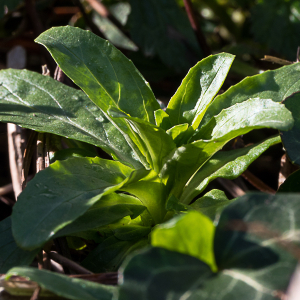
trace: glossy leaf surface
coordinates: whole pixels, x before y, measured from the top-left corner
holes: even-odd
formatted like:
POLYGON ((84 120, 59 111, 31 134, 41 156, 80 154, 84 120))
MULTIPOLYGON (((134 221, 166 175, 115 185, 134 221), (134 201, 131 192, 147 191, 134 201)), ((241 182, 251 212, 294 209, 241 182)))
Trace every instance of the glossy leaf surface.
POLYGON ((25 70, 19 70, 9 69, 0 71, 0 121, 14 123, 26 128, 42 132, 47 132, 89 143, 100 147, 115 158, 132 164, 136 166, 141 166, 133 156, 132 150, 127 143, 123 136, 119 131, 104 115, 101 111, 83 92, 67 86, 56 81, 50 77, 41 75, 37 73, 25 70))
POLYGON ((300 144, 300 93, 296 93, 294 94, 283 101, 284 104, 291 112, 295 121, 293 128, 286 132, 281 132, 282 141, 289 157, 292 162, 300 166, 300 154, 299 150, 300 144))
POLYGON ((120 287, 118 300, 130 300, 135 299, 146 300, 162 300, 169 299, 176 300, 183 299, 182 295, 188 295, 188 292, 204 284, 206 279, 212 276, 213 274, 207 265, 194 257, 176 252, 167 250, 162 248, 153 247, 143 251, 130 258, 125 261, 120 270, 121 274, 120 279, 120 287))
POLYGON ((12 218, 12 226, 13 234, 17 242, 22 248, 29 249, 33 249, 38 247, 53 237, 56 232, 72 222, 82 215, 95 203, 100 200, 103 195, 111 193, 115 191, 119 188, 127 181, 132 169, 118 162, 110 161, 98 158, 74 158, 64 161, 57 161, 44 170, 38 173, 33 180, 28 183, 27 187, 20 195, 13 211, 12 218))
POLYGON ((265 127, 283 130, 289 130, 294 124, 293 118, 291 113, 283 104, 277 103, 269 99, 264 99, 254 98, 243 102, 235 104, 229 108, 225 109, 219 114, 211 119, 208 123, 192 136, 193 141, 200 139, 207 140, 213 139, 217 140, 226 139, 230 139, 234 137, 248 132, 254 129, 257 129, 265 127), (243 133, 236 134, 241 131, 243 133))
POLYGON ((191 211, 185 214, 184 214, 156 227, 151 234, 151 245, 155 247, 159 247, 189 255, 196 257, 210 266, 213 271, 217 270, 214 257, 213 244, 215 228, 211 220, 201 213, 195 211, 191 211))
POLYGON ((35 41, 45 46, 61 68, 90 98, 93 102, 106 112, 109 106, 121 109, 132 116, 154 123, 154 111, 160 108, 149 86, 130 60, 126 58, 123 54, 107 41, 90 32, 76 28, 68 26, 64 27, 58 27, 50 29, 40 35, 35 41))
POLYGON ((173 97, 171 98, 166 111, 169 115, 172 126, 185 123, 191 124, 195 130, 198 127, 203 116, 208 106, 221 87, 225 79, 234 58, 233 55, 225 53, 209 56, 198 63, 192 68, 183 80, 180 86, 173 97))
POLYGON ((20 248, 16 244, 12 234, 11 227, 11 219, 12 218, 8 217, 0 222, 0 237, 1 235, 0 244, 0 273, 5 273, 11 268, 20 265, 29 265, 33 260, 36 255, 40 249, 38 249, 31 251, 27 251, 20 248))
POLYGON ((264 73, 246 78, 239 83, 231 87, 224 93, 217 96, 208 109, 200 125, 202 126, 209 122, 212 117, 219 114, 223 110, 237 103, 240 103, 251 98, 271 99, 275 102, 280 102, 293 93, 300 90, 300 82, 299 78, 300 70, 300 63, 296 63, 289 66, 285 66, 276 70, 268 71, 264 72, 264 73))
POLYGON ((116 287, 108 286, 85 280, 76 278, 71 278, 67 276, 45 270, 40 270, 36 268, 24 267, 17 267, 12 269, 7 273, 6 278, 7 279, 11 276, 15 275, 22 276, 28 278, 33 281, 38 283, 42 288, 50 291, 59 296, 64 297, 68 299, 81 300, 111 300, 113 297, 113 295, 116 291, 116 287))
POLYGON ((280 143, 280 137, 278 136, 269 139, 259 144, 255 144, 244 148, 227 151, 221 151, 217 153, 209 160, 202 167, 188 184, 185 188, 181 197, 180 201, 187 204, 191 202, 193 198, 200 194, 206 187, 208 183, 217 178, 235 179, 243 173, 254 160, 255 160, 265 151, 271 146, 280 143))

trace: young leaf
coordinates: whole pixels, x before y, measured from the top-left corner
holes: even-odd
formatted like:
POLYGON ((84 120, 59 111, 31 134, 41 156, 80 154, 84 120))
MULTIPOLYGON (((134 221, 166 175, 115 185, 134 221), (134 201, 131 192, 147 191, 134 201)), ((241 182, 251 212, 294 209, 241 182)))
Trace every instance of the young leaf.
POLYGON ((130 300, 134 299, 145 300, 160 300, 169 299, 176 300, 185 299, 189 295, 191 291, 204 284, 208 278, 212 277, 213 273, 207 265, 194 257, 162 248, 153 247, 143 251, 125 260, 120 270, 120 287, 118 300, 130 300))
POLYGON ((192 136, 191 140, 193 141, 201 139, 206 140, 216 140, 220 141, 225 139, 229 140, 236 136, 244 134, 252 130, 267 127, 282 130, 288 130, 293 126, 294 122, 291 112, 282 104, 274 102, 269 99, 264 99, 254 98, 234 105, 222 111, 219 115, 215 116, 204 126, 192 136))
POLYGON ((300 141, 300 95, 299 93, 295 93, 283 101, 284 105, 290 110, 293 116, 295 123, 293 127, 293 128, 286 132, 281 132, 281 138, 288 155, 292 162, 300 166, 300 155, 299 151, 300 141))
POLYGON ((221 87, 225 79, 234 58, 232 54, 222 53, 216 55, 210 56, 204 59, 194 66, 183 80, 175 95, 171 98, 166 111, 169 114, 172 125, 176 125, 186 123, 190 124, 194 129, 198 128, 200 122, 210 103, 221 87))
POLYGON ((148 243, 148 238, 142 238, 142 240, 138 234, 136 239, 126 240, 121 240, 113 236, 110 237, 100 244, 92 251, 89 254, 83 261, 81 264, 86 268, 96 273, 105 272, 116 271, 124 260, 126 256, 135 250, 145 247, 148 243))
POLYGON ((109 224, 113 223, 121 219, 126 216, 129 216, 133 219, 140 215, 147 207, 143 206, 140 200, 134 197, 124 194, 120 194, 112 193, 102 197, 99 201, 98 201, 81 216, 71 223, 60 230, 55 234, 55 237, 70 235, 76 233, 92 229, 109 224))
POLYGON ((271 146, 280 143, 280 137, 278 136, 269 139, 259 144, 255 144, 244 148, 227 151, 222 151, 217 153, 210 159, 206 162, 187 185, 184 190, 180 199, 180 202, 188 204, 198 195, 202 192, 211 181, 217 178, 235 179, 243 173, 254 160, 255 160, 265 151, 271 146))
POLYGON ((151 167, 156 173, 160 172, 163 162, 164 158, 176 147, 172 139, 163 129, 152 124, 139 119, 131 117, 115 109, 109 109, 108 111, 109 115, 115 118, 124 118, 133 126, 146 147, 146 151, 150 154, 149 155, 148 161, 151 167))
POLYGON ((276 70, 268 71, 261 74, 246 78, 239 83, 231 87, 224 93, 216 97, 209 107, 200 124, 200 126, 204 126, 214 116, 219 114, 223 110, 237 103, 240 103, 251 98, 271 99, 275 102, 280 102, 295 92, 300 91, 300 82, 299 78, 300 74, 300 63, 296 63, 291 65, 280 68, 276 70))
POLYGON ((10 270, 6 275, 6 280, 15 275, 25 277, 37 283, 43 289, 50 291, 56 295, 69 299, 80 300, 112 300, 114 292, 116 293, 117 288, 112 286, 105 285, 81 279, 77 278, 73 278, 46 270, 40 270, 35 268, 29 267, 17 267, 10 270))
POLYGON ((155 247, 159 247, 189 255, 196 257, 210 266, 213 271, 216 271, 217 269, 214 257, 213 244, 215 228, 212 222, 209 218, 198 212, 194 211, 191 211, 172 219, 165 223, 155 227, 151 234, 151 245, 155 247))
POLYGON ((209 217, 212 221, 216 221, 216 219, 223 209, 230 204, 230 203, 235 200, 230 200, 228 199, 223 191, 215 189, 213 189, 202 197, 198 199, 189 206, 190 207, 200 212, 209 217))
POLYGON ((26 189, 21 193, 13 210, 12 219, 12 231, 18 245, 25 249, 34 249, 40 246, 53 237, 55 233, 81 216, 95 203, 100 200, 102 196, 114 192, 127 182, 132 169, 118 162, 110 161, 98 158, 73 158, 63 161, 57 161, 44 170, 38 173, 33 180, 29 182, 26 189))
POLYGON ((176 125, 166 131, 172 138, 172 139, 176 145, 178 147, 186 143, 186 133, 189 127, 188 128, 188 124, 179 124, 181 125, 176 125))
POLYGON ((160 109, 159 109, 154 112, 155 114, 155 119, 156 125, 160 127, 165 130, 167 130, 172 127, 171 122, 170 124, 169 116, 164 110, 160 109))
POLYGON ((9 69, 0 71, 0 121, 15 123, 23 127, 43 132, 47 132, 89 143, 100 147, 115 158, 131 164, 136 167, 142 166, 134 156, 133 152, 120 132, 104 115, 96 105, 92 103, 85 93, 60 83, 48 76, 43 76, 37 73, 25 70, 19 70, 9 69))
POLYGON ((45 46, 61 68, 90 98, 93 102, 106 112, 109 106, 121 109, 133 117, 136 117, 154 124, 154 111, 160 108, 149 86, 130 60, 126 58, 123 54, 107 41, 88 31, 77 28, 67 26, 53 28, 46 31, 37 38, 36 42, 45 46))
POLYGON ((18 247, 14 240, 11 229, 11 217, 8 217, 0 222, 0 237, 1 235, 0 244, 0 273, 5 273, 11 268, 20 265, 29 265, 40 250, 41 249, 36 249, 32 251, 26 251, 18 247))

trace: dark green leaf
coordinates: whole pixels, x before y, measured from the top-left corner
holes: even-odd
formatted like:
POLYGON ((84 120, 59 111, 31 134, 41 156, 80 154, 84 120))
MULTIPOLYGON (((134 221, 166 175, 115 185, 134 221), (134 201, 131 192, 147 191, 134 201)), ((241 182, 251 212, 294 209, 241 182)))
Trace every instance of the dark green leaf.
POLYGON ((190 207, 202 213, 207 216, 213 221, 217 221, 222 210, 233 201, 228 199, 223 191, 215 189, 213 189, 202 197, 198 199, 189 206, 190 207))
POLYGON ((81 279, 75 278, 71 278, 67 276, 45 270, 40 270, 35 268, 25 267, 17 267, 12 269, 7 273, 6 278, 7 279, 12 276, 16 275, 28 278, 33 281, 37 282, 42 288, 50 291, 59 296, 64 297, 68 299, 81 300, 110 300, 113 298, 113 294, 116 293, 117 287, 109 286, 81 279))
POLYGON ((278 194, 275 196, 255 193, 243 196, 232 203, 222 212, 220 220, 216 230, 214 246, 217 264, 222 269, 224 269, 223 274, 228 276, 228 284, 238 281, 240 281, 236 288, 240 290, 244 284, 248 285, 250 289, 250 293, 247 299, 254 299, 260 297, 263 299, 276 299, 274 295, 274 290, 284 292, 288 286, 289 282, 297 263, 294 250, 296 246, 294 243, 299 241, 298 234, 300 226, 300 207, 300 194, 278 194))
POLYGON ((294 193, 300 193, 300 170, 297 170, 289 176, 279 188, 278 191, 278 193, 289 193, 287 192, 294 193))
POLYGON ((263 0, 258 2, 251 10, 251 30, 256 40, 261 43, 266 44, 273 50, 291 60, 295 60, 297 47, 299 46, 300 32, 300 24, 299 20, 300 10, 299 0, 284 1, 280 0, 263 0))
POLYGON ((48 76, 43 76, 34 72, 9 69, 0 71, 0 121, 15 123, 23 127, 43 132, 48 132, 86 142, 100 147, 117 159, 128 162, 137 167, 142 165, 133 157, 132 150, 127 143, 123 136, 115 126, 108 120, 97 106, 81 91, 69 87, 56 81, 48 76))
POLYGON ((206 279, 212 276, 213 274, 208 266, 194 257, 171 251, 161 248, 154 247, 143 251, 136 255, 127 259, 122 266, 120 270, 121 274, 120 287, 118 300, 130 300, 134 299, 145 300, 164 300, 168 299, 173 300, 188 299, 189 291, 205 284, 206 279))
POLYGON ((157 54, 164 63, 178 71, 187 70, 191 65, 191 57, 196 55, 198 59, 201 50, 199 49, 196 38, 187 17, 185 13, 181 11, 175 1, 171 0, 150 1, 130 0, 131 8, 131 13, 128 19, 128 27, 133 41, 141 48, 147 56, 153 56, 157 54))
POLYGON ((41 34, 35 41, 45 46, 62 69, 90 98, 93 102, 106 112, 110 106, 121 109, 133 117, 137 117, 154 124, 154 111, 160 108, 148 84, 132 63, 118 50, 107 41, 102 39, 91 32, 72 27, 67 26, 53 28, 41 34))
POLYGON ((280 102, 293 93, 300 90, 300 64, 297 63, 292 65, 283 67, 276 70, 268 71, 261 74, 246 78, 239 83, 231 87, 224 93, 216 97, 208 109, 200 125, 202 126, 209 122, 212 117, 219 114, 222 110, 231 106, 237 103, 240 103, 251 98, 271 99, 276 102, 280 102))
POLYGON ((82 215, 95 203, 100 200, 102 196, 113 192, 120 188, 127 181, 132 169, 118 162, 110 161, 98 158, 74 158, 63 161, 57 161, 44 170, 38 173, 33 180, 29 182, 26 188, 20 195, 13 211, 12 218, 12 226, 13 234, 17 242, 22 248, 29 249, 33 249, 43 245, 48 240, 52 238, 56 232, 72 222, 82 215))
POLYGON ((284 100, 284 104, 291 112, 293 116, 295 122, 294 125, 292 129, 286 132, 281 132, 282 141, 286 150, 288 155, 292 162, 300 166, 300 155, 299 151, 300 143, 300 93, 296 93, 284 100))
POLYGON ((201 213, 194 211, 189 212, 172 219, 165 223, 155 227, 151 234, 151 245, 155 247, 159 247, 189 255, 196 257, 210 266, 213 271, 217 271, 213 249, 213 244, 215 228, 211 220, 201 213))
POLYGON ((265 151, 271 146, 280 143, 280 137, 278 136, 269 139, 259 144, 255 144, 244 148, 227 151, 222 151, 217 153, 209 160, 208 160, 187 185, 184 190, 180 199, 181 202, 188 204, 198 195, 202 192, 211 181, 217 178, 235 179, 243 173, 254 160, 255 160, 265 151))
POLYGON ((68 235, 92 229, 109 224, 113 223, 121 219, 126 216, 131 216, 132 220, 133 219, 140 215, 147 207, 143 206, 140 200, 136 198, 129 195, 112 193, 111 194, 104 196, 98 201, 81 216, 71 223, 56 233, 55 237, 68 235))
POLYGON ((88 269, 95 273, 104 272, 116 271, 119 267, 123 261, 126 256, 135 250, 145 247, 148 243, 148 238, 137 239, 129 240, 121 240, 113 236, 108 238, 93 250, 89 254, 82 263, 83 266, 88 269))
POLYGON ((5 273, 11 268, 20 265, 29 265, 33 260, 36 255, 40 249, 37 249, 33 251, 26 251, 22 249, 17 246, 12 235, 11 226, 11 218, 9 217, 0 222, 0 237, 1 235, 0 244, 0 273, 5 273))
POLYGON ((198 128, 203 116, 214 97, 221 87, 225 79, 234 58, 232 54, 222 53, 216 55, 210 56, 204 59, 194 66, 183 80, 175 95, 171 98, 166 111, 170 118, 172 125, 176 125, 186 123, 190 124, 194 129, 198 128))

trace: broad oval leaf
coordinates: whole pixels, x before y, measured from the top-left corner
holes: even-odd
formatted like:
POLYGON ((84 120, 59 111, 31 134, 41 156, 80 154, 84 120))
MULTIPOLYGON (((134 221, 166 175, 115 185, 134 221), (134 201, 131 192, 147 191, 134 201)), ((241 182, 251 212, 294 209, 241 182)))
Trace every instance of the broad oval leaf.
POLYGON ((165 249, 163 248, 153 247, 140 252, 134 256, 127 258, 120 269, 119 283, 120 285, 118 300, 130 300, 134 299, 145 300, 162 300, 169 299, 173 300, 190 299, 183 297, 189 295, 190 291, 206 283, 207 279, 213 276, 213 274, 207 265, 194 257, 165 249))
POLYGON ((65 275, 60 274, 48 271, 49 270, 40 270, 35 268, 29 267, 17 267, 10 270, 6 275, 6 280, 9 280, 10 277, 15 275, 24 277, 29 279, 37 283, 43 289, 50 291, 54 294, 68 299, 79 300, 112 300, 114 293, 116 293, 117 288, 77 278, 71 278, 65 275))
POLYGON ((42 132, 47 132, 81 141, 89 143, 100 147, 115 158, 133 165, 137 167, 141 165, 134 156, 132 150, 121 133, 104 115, 101 111, 82 91, 74 89, 56 81, 50 77, 41 75, 37 73, 25 70, 17 70, 9 69, 0 71, 0 121, 14 123, 26 128, 42 132))
POLYGON ((295 121, 293 128, 286 132, 281 132, 281 138, 288 155, 292 162, 300 166, 300 155, 299 151, 300 143, 300 93, 295 93, 283 101, 284 104, 291 112, 295 121))
POLYGON ((254 160, 255 160, 265 151, 271 146, 280 143, 280 137, 278 136, 269 139, 259 144, 255 144, 244 148, 227 151, 221 151, 217 153, 210 159, 206 162, 187 185, 184 190, 180 199, 181 202, 188 204, 198 195, 202 192, 211 181, 217 178, 235 179, 243 173, 254 160))
POLYGON ((8 217, 0 222, 0 237, 1 235, 0 244, 0 273, 5 273, 11 268, 20 265, 30 265, 33 260, 37 254, 41 249, 36 249, 32 251, 27 251, 20 248, 16 244, 12 234, 11 227, 11 217, 8 217))
POLYGON ((300 82, 299 78, 300 74, 300 63, 296 63, 289 66, 285 66, 278 69, 277 70, 267 71, 261 74, 245 78, 244 80, 228 89, 226 92, 216 97, 209 107, 201 122, 200 126, 204 126, 214 116, 218 115, 223 110, 237 103, 240 103, 251 98, 271 99, 275 102, 280 102, 295 92, 300 91, 300 82))
POLYGON ((57 161, 44 170, 38 173, 33 180, 29 182, 25 190, 21 193, 13 210, 12 219, 12 231, 18 245, 25 249, 33 249, 43 245, 48 240, 53 238, 54 234, 64 227, 72 222, 82 215, 95 203, 100 200, 103 195, 111 193, 115 191, 128 181, 128 177, 132 173, 132 169, 118 162, 110 161, 98 158, 73 158, 63 161, 57 161))
POLYGON ((170 115, 170 120, 173 126, 178 124, 189 123, 195 130, 199 125, 201 120, 209 105, 221 87, 225 79, 231 65, 234 59, 233 55, 225 53, 214 55, 212 55, 204 59, 191 68, 173 97, 171 98, 166 111, 170 115))
POLYGON ((111 106, 122 110, 134 117, 137 117, 154 124, 154 111, 160 108, 151 89, 145 80, 130 60, 126 58, 123 54, 107 41, 88 31, 77 28, 68 26, 64 27, 54 27, 41 34, 35 41, 45 46, 61 68, 90 98, 96 104, 105 112, 111 106))
POLYGON ((165 223, 155 227, 151 234, 151 245, 155 247, 159 247, 189 255, 196 257, 210 266, 213 271, 216 271, 217 269, 214 257, 213 244, 215 227, 210 219, 201 213, 195 211, 191 211, 187 213, 174 218, 165 223))

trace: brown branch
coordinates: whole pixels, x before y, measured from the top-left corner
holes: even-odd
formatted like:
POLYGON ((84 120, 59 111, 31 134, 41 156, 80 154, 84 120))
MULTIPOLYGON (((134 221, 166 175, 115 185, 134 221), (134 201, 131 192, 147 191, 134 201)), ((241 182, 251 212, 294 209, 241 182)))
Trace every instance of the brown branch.
POLYGON ((217 178, 216 181, 222 185, 234 198, 241 196, 243 196, 245 193, 240 187, 230 180, 222 178, 217 178))
POLYGON ((196 17, 194 11, 192 4, 190 0, 183 0, 186 11, 192 28, 193 28, 195 34, 200 47, 202 50, 205 56, 209 56, 212 52, 209 46, 206 41, 205 37, 200 27, 196 17))
POLYGON ((39 295, 41 290, 41 288, 39 285, 34 291, 30 299, 31 300, 38 300, 39 299, 39 295))
POLYGON ((274 194, 277 192, 274 190, 253 174, 249 171, 247 170, 243 173, 242 174, 243 178, 244 178, 251 184, 255 187, 262 192, 268 193, 270 194, 274 194))
POLYGON ((52 251, 48 253, 49 257, 49 258, 58 263, 80 274, 93 274, 92 272, 88 270, 71 260, 57 253, 57 252, 52 251))
POLYGON ((85 9, 80 1, 81 0, 73 0, 73 2, 79 9, 86 23, 90 28, 92 32, 100 37, 105 38, 103 34, 90 18, 86 12, 85 9))
POLYGON ((13 191, 13 186, 10 182, 10 184, 8 184, 4 186, 0 187, 0 196, 7 194, 13 191))
POLYGON ((8 206, 13 207, 15 203, 16 202, 11 199, 7 197, 1 196, 0 197, 0 201, 7 205, 8 206))

